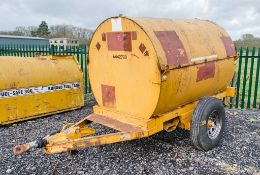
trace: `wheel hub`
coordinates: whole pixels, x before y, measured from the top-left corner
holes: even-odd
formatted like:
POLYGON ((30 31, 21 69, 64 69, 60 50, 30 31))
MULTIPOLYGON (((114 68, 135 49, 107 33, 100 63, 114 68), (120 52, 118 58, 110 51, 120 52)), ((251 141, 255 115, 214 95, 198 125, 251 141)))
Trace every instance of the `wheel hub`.
POLYGON ((222 120, 217 111, 213 111, 210 115, 207 122, 207 132, 210 139, 216 139, 218 136, 222 127, 222 120))

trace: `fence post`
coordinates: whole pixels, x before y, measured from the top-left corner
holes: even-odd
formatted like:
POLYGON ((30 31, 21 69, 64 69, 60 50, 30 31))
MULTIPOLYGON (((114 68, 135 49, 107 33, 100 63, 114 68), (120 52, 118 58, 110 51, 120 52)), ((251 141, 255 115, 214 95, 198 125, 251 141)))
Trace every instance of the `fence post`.
POLYGON ((82 44, 80 47, 79 45, 79 50, 78 50, 80 57, 80 64, 82 71, 84 68, 83 63, 84 65, 83 60, 84 62, 83 57, 83 52, 82 52, 84 48, 84 47, 82 44))
POLYGON ((84 56, 85 70, 84 68, 85 76, 85 93, 89 93, 90 91, 89 83, 88 72, 87 61, 88 63, 87 58, 88 58, 87 55, 87 47, 85 47, 84 50, 84 56))
POLYGON ((30 57, 32 57, 32 47, 29 43, 29 50, 28 48, 29 56, 30 57))
MULTIPOLYGON (((235 84, 235 79, 237 78, 235 73, 234 73, 231 83, 231 87, 237 86, 235 84)), ((229 108, 233 108, 233 99, 231 96, 229 102, 230 100, 230 103, 229 108)))
POLYGON ((1 51, 2 49, 1 54, 1 56, 4 56, 5 50, 5 46, 3 45, 1 45, 1 51))
POLYGON ((62 46, 58 46, 60 47, 57 47, 58 55, 63 55, 61 54, 62 52, 62 46))
POLYGON ((50 55, 54 55, 54 45, 50 45, 49 49, 50 47, 49 52, 50 55))
POLYGON ((3 55, 8 56, 9 45, 5 45, 5 54, 3 55))
POLYGON ((21 56, 21 47, 22 49, 21 45, 22 44, 17 44, 18 56, 21 56))
POLYGON ((42 48, 44 55, 48 55, 49 51, 49 46, 47 45, 42 45, 42 48))
POLYGON ((80 68, 81 66, 81 61, 79 55, 79 46, 75 46, 75 50, 77 59, 79 64, 80 64, 80 68))
POLYGON ((252 51, 251 61, 250 68, 249 83, 248 95, 247 102, 247 108, 250 108, 251 100, 251 98, 252 84, 254 69, 254 62, 255 52, 255 48, 253 48, 252 51))
POLYGON ((6 50, 6 45, 3 45, 2 49, 3 48, 2 56, 5 56, 6 50))
POLYGON ((21 54, 22 57, 25 57, 25 53, 26 55, 25 50, 25 45, 23 43, 22 45, 21 48, 22 46, 21 51, 22 51, 21 54))
POLYGON ((31 49, 32 56, 30 57, 35 57, 35 47, 37 46, 33 45, 32 46, 32 51, 31 49))
MULTIPOLYGON (((256 65, 257 65, 256 72, 255 84, 254 93, 253 108, 257 108, 257 103, 258 89, 259 77, 260 69, 259 71, 260 67, 260 49, 259 47, 258 52, 257 62, 256 65)), ((260 102, 259 104, 259 109, 260 107, 260 102)))
POLYGON ((245 94, 246 90, 247 76, 248 59, 249 55, 249 48, 247 47, 246 51, 245 64, 244 69, 243 80, 242 95, 241 108, 244 109, 245 103, 245 94))
POLYGON ((239 97, 240 93, 239 95, 240 87, 240 83, 241 75, 242 63, 243 49, 244 48, 240 48, 239 63, 238 69, 237 84, 237 90, 236 103, 235 107, 238 108, 239 104, 239 97))
POLYGON ((11 49, 10 48, 9 43, 7 46, 7 56, 10 56, 11 49))

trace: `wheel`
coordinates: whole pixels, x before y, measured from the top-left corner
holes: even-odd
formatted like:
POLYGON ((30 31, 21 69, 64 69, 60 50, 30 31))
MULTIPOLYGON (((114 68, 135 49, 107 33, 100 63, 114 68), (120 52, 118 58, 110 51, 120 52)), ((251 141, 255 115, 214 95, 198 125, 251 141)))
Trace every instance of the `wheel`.
POLYGON ((192 142, 197 149, 207 151, 213 148, 218 144, 222 137, 224 132, 225 126, 225 112, 223 104, 220 100, 212 97, 208 97, 200 100, 195 109, 192 116, 191 123, 190 137, 192 142))

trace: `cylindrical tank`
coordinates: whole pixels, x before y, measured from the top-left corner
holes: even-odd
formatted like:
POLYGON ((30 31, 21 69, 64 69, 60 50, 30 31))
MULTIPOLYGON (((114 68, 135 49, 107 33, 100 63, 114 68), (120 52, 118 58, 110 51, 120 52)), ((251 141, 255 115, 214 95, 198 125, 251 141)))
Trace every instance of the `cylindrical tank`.
POLYGON ((92 89, 99 106, 141 118, 147 119, 173 110, 181 106, 197 100, 205 96, 209 96, 225 90, 231 81, 235 67, 235 52, 232 40, 224 29, 210 21, 196 19, 186 20, 140 18, 112 17, 101 23, 96 30, 91 41, 89 49, 89 76, 92 89))
POLYGON ((0 59, 0 115, 0 124, 5 124, 50 114, 78 108, 84 105, 84 99, 83 95, 84 93, 83 74, 76 60, 73 56, 53 56, 34 58, 25 58, 2 56, 0 59))

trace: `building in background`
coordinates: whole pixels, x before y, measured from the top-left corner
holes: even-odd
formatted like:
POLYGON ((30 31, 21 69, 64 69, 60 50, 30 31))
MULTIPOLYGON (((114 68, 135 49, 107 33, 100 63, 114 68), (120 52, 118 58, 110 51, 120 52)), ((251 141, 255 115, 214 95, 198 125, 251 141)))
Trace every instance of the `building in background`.
POLYGON ((58 47, 63 46, 64 48, 72 46, 79 46, 79 41, 78 39, 62 38, 53 38, 49 40, 49 42, 51 45, 58 46, 58 47))
POLYGON ((49 45, 49 43, 48 39, 37 37, 18 36, 6 35, 0 35, 0 45, 39 45, 37 46, 44 45, 49 45))

